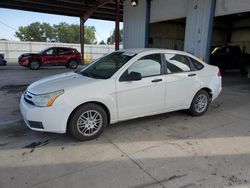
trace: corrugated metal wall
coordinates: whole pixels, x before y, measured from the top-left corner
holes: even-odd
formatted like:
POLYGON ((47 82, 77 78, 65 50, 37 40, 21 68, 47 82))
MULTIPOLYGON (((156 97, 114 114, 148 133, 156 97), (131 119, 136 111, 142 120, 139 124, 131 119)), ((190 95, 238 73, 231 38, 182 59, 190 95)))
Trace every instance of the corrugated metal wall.
POLYGON ((207 49, 207 45, 209 38, 208 34, 209 30, 209 25, 211 10, 211 5, 213 0, 205 0, 207 1, 199 0, 189 0, 188 11, 186 26, 185 39, 184 50, 193 54, 196 56, 200 56, 204 58, 206 57, 207 49))
MULTIPOLYGON (((46 48, 56 46, 65 47, 69 47, 76 48, 80 53, 80 44, 60 43, 56 43, 36 42, 28 42, 8 41, 0 41, 0 53, 6 54, 5 55, 5 57, 7 61, 12 62, 16 62, 18 57, 19 56, 23 53, 35 53, 40 51, 46 48)), ((114 45, 85 45, 85 59, 88 53, 91 59, 96 59, 103 56, 104 55, 113 51, 115 51, 115 49, 114 45)))
MULTIPOLYGON (((188 0, 152 0, 151 3, 151 23, 176 19, 183 18, 187 16, 188 12, 187 13, 188 5, 188 0)), ((245 12, 250 11, 250 0, 216 0, 216 5, 215 16, 219 16, 233 14, 241 12, 245 12)), ((207 0, 202 0, 205 4, 207 0)))
POLYGON ((125 1, 124 4, 124 20, 123 18, 124 24, 124 48, 144 48, 145 46, 145 41, 146 21, 146 0, 140 0, 137 7, 133 7, 131 6, 130 1, 125 1))

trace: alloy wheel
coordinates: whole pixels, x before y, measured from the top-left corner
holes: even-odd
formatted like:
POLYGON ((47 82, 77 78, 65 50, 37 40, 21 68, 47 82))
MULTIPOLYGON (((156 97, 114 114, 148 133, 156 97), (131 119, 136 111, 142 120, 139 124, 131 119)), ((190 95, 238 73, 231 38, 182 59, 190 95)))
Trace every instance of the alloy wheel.
POLYGON ((97 111, 95 110, 89 110, 85 112, 78 118, 77 123, 77 128, 79 132, 80 133, 85 136, 92 136, 94 135, 101 129, 103 121, 102 115, 97 111))
POLYGON ((208 103, 208 99, 206 95, 202 93, 199 95, 198 95, 195 101, 195 106, 194 106, 196 111, 199 113, 201 113, 206 110, 208 103))

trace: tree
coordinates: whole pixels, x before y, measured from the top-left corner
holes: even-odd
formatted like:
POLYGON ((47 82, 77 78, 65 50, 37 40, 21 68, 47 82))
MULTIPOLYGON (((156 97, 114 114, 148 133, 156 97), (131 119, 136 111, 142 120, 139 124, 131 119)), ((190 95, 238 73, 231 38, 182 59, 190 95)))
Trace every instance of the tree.
POLYGON ((44 42, 52 40, 55 36, 54 30, 52 26, 51 25, 47 23, 42 23, 36 22, 26 26, 22 26, 17 29, 19 30, 15 32, 15 36, 21 40, 22 41, 35 41, 44 42))
POLYGON ((53 26, 57 35, 57 40, 58 42, 67 43, 79 43, 80 41, 80 30, 79 25, 73 24, 70 25, 64 22, 63 22, 53 26))
MULTIPOLYGON (((79 25, 75 24, 72 24, 70 25, 64 22, 63 22, 53 26, 54 27, 57 34, 57 39, 59 42, 68 43, 80 43, 80 29, 79 25)), ((91 26, 85 26, 84 29, 84 34, 85 32, 84 39, 85 44, 93 44, 95 41, 96 40, 95 35, 95 27, 91 26)))
POLYGON ((85 26, 84 29, 85 33, 84 38, 86 44, 92 44, 96 43, 96 41, 95 34, 96 30, 94 26, 85 26))
MULTIPOLYGON (((27 26, 23 26, 19 27, 17 32, 14 35, 22 41, 34 41, 43 42, 50 41, 68 43, 79 43, 80 41, 80 29, 79 25, 75 24, 68 24, 64 22, 62 22, 56 25, 51 26, 49 23, 42 23, 36 22, 27 26)), ((86 44, 92 44, 96 42, 95 33, 95 27, 91 26, 85 26, 85 34, 84 38, 86 44)))
MULTIPOLYGON (((108 44, 114 44, 115 42, 115 29, 114 29, 111 36, 109 38, 108 36, 107 43, 108 44)), ((118 42, 122 42, 123 40, 123 29, 121 29, 120 32, 120 41, 118 42)))

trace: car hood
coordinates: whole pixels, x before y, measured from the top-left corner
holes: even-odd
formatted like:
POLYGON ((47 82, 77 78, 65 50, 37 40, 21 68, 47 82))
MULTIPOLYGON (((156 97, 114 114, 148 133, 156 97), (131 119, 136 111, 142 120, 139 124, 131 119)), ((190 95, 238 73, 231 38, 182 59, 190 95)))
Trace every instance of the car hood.
POLYGON ((99 80, 83 76, 80 74, 72 72, 68 72, 70 73, 64 73, 52 76, 47 77, 37 81, 31 84, 27 89, 30 93, 35 94, 43 94, 52 92, 64 89, 65 90, 67 90, 71 88, 78 87, 94 82, 96 82, 99 80))
POLYGON ((21 54, 18 58, 19 60, 23 58, 34 56, 38 56, 40 54, 34 53, 23 53, 25 54, 21 54))
POLYGON ((38 53, 25 53, 21 55, 21 57, 25 57, 34 55, 38 55, 38 53))

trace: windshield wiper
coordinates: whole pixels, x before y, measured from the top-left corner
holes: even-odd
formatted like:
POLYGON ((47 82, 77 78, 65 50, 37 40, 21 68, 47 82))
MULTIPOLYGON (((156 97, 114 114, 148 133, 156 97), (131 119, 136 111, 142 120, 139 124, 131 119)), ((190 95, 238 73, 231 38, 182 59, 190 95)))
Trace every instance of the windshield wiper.
POLYGON ((81 75, 93 78, 92 74, 90 72, 86 72, 82 71, 84 72, 79 72, 80 75, 81 73, 81 75))
POLYGON ((108 79, 105 77, 97 74, 91 73, 92 77, 98 79, 108 79))
POLYGON ((106 77, 99 75, 89 72, 88 72, 82 71, 84 72, 79 72, 80 75, 81 73, 81 75, 93 78, 98 79, 108 79, 106 77))

